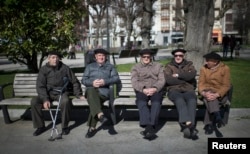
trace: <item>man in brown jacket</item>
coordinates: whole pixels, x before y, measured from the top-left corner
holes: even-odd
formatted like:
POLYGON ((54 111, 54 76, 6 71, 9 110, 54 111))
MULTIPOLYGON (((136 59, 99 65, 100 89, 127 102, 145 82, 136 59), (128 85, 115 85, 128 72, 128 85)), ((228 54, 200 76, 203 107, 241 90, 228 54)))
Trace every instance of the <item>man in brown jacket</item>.
MULTIPOLYGON (((212 134, 214 129, 218 127, 218 128, 225 124, 224 123, 222 119, 223 118, 220 112, 220 110, 221 104, 225 104, 227 102, 228 98, 227 94, 231 86, 230 77, 230 71, 229 67, 222 62, 221 61, 221 56, 214 52, 212 52, 203 56, 205 59, 205 65, 201 68, 200 73, 198 84, 198 90, 204 99, 204 101, 206 105, 206 111, 204 120, 205 128, 204 126, 205 132, 205 134, 212 134)), ((224 135, 220 134, 216 136, 218 137, 222 137, 224 135)))
POLYGON ((197 132, 198 134, 198 132, 195 127, 196 107, 197 103, 197 99, 195 91, 196 83, 196 78, 195 80, 196 72, 197 72, 193 64, 193 62, 189 61, 186 60, 184 56, 185 56, 186 50, 182 49, 177 49, 172 51, 173 58, 165 67, 166 82, 167 88, 168 93, 167 94, 169 98, 175 105, 177 109, 179 117, 179 123, 181 127, 181 131, 183 132, 184 138, 186 138, 194 140, 198 139, 197 132))

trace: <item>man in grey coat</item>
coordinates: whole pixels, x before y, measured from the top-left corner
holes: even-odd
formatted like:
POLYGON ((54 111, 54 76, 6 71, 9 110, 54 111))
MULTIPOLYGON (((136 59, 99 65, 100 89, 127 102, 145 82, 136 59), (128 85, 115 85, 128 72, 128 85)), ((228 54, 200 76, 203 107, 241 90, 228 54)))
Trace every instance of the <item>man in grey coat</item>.
POLYGON ((107 55, 109 54, 106 50, 99 48, 100 49, 95 49, 94 51, 96 62, 93 62, 87 65, 83 74, 82 80, 82 84, 86 86, 86 90, 85 95, 89 104, 90 112, 88 120, 88 124, 89 128, 86 135, 85 136, 86 138, 90 138, 94 136, 95 135, 97 131, 96 126, 98 121, 99 121, 103 124, 108 120, 104 115, 103 111, 102 110, 102 105, 105 101, 109 99, 109 86, 113 84, 117 84, 121 83, 118 73, 114 66, 107 61, 107 55))

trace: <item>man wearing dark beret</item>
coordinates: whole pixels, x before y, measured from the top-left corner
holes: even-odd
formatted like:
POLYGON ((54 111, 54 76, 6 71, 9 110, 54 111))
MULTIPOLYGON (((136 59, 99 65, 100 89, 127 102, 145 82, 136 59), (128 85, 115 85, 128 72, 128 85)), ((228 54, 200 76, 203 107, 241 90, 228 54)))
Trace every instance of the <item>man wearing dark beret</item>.
MULTIPOLYGON (((81 91, 81 85, 75 75, 69 67, 60 61, 61 57, 61 53, 54 51, 48 53, 48 61, 45 65, 41 67, 38 74, 36 86, 38 95, 37 97, 32 98, 31 103, 31 110, 33 125, 36 130, 33 134, 34 136, 38 136, 46 130, 44 121, 43 116, 42 108, 46 109, 50 109, 52 101, 58 101, 59 97, 59 93, 55 93, 53 89, 58 89, 64 86, 66 78, 73 86, 74 93, 77 97, 81 99, 85 99, 81 91)), ((62 130, 62 135, 66 135, 69 134, 70 130, 68 126, 70 119, 70 110, 71 110, 70 106, 69 93, 66 89, 62 95, 60 107, 62 116, 61 120, 62 130)))
POLYGON ((82 80, 82 84, 86 86, 86 89, 85 96, 87 99, 89 105, 90 111, 88 119, 88 124, 89 128, 85 136, 86 138, 90 138, 94 136, 97 132, 96 126, 98 121, 102 124, 106 123, 108 119, 107 119, 102 110, 102 106, 105 101, 109 99, 110 95, 109 94, 109 86, 113 84, 118 84, 118 87, 121 87, 121 81, 119 77, 118 73, 114 66, 107 61, 107 56, 109 53, 104 49, 100 48, 94 50, 95 62, 93 62, 87 65, 83 74, 82 80))
POLYGON ((196 72, 197 72, 193 64, 193 62, 185 60, 185 56, 186 50, 182 49, 176 49, 172 51, 173 58, 170 62, 166 64, 165 69, 167 92, 168 97, 175 105, 177 109, 179 117, 179 122, 184 138, 186 138, 194 140, 198 139, 195 121, 196 115, 196 111, 197 99, 195 91, 196 83, 196 78, 195 80, 196 72))
POLYGON ((163 89, 165 82, 165 78, 163 70, 163 66, 159 63, 153 61, 153 56, 154 52, 152 50, 148 49, 142 49, 139 53, 141 58, 140 59, 140 63, 137 63, 131 70, 131 79, 132 85, 135 91, 136 97, 136 102, 135 102, 139 110, 140 126, 146 129, 140 132, 140 134, 146 139, 151 140, 155 138, 156 137, 155 132, 156 134, 155 128, 157 127, 158 123, 158 119, 160 111, 163 98, 163 89), (151 101, 151 107, 147 106, 149 101, 151 101))
MULTIPOLYGON (((206 106, 206 111, 204 120, 205 130, 205 134, 212 134, 215 128, 219 128, 224 125, 227 121, 222 118, 223 116, 220 111, 223 103, 224 105, 228 100, 228 95, 227 97, 228 91, 229 91, 231 86, 230 75, 230 68, 222 62, 221 61, 221 56, 215 52, 211 52, 209 53, 204 55, 205 60, 205 64, 200 70, 200 74, 198 82, 198 90, 199 92, 202 96, 206 106)), ((219 137, 223 137, 223 135, 219 133, 216 133, 218 138, 219 137)))

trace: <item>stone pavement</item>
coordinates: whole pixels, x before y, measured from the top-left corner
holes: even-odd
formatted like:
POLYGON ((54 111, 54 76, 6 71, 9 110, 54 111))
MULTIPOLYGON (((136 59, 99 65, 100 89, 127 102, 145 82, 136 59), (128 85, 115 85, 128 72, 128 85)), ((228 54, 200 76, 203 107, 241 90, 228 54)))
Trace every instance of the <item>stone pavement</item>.
MULTIPOLYGON (((156 139, 150 141, 143 139, 139 133, 142 129, 138 126, 138 116, 128 113, 125 119, 120 120, 118 124, 114 126, 110 125, 99 127, 99 130, 93 138, 88 139, 84 138, 87 131, 86 121, 87 117, 83 110, 77 115, 81 118, 70 121, 70 125, 71 131, 69 135, 63 137, 63 139, 54 141, 48 141, 51 130, 50 128, 45 132, 39 136, 35 137, 31 135, 34 131, 31 120, 18 120, 10 124, 4 124, 3 118, 0 116, 0 154, 15 154, 17 153, 22 154, 29 153, 44 154, 42 153, 51 154, 96 154, 152 154, 150 153, 159 154, 202 154, 207 153, 208 142, 208 138, 214 138, 216 134, 208 135, 204 134, 202 121, 197 121, 197 126, 199 139, 194 141, 189 139, 184 139, 176 120, 171 120, 167 118, 161 117, 156 139)), ((232 109, 230 115, 229 124, 220 129, 225 138, 244 137, 250 137, 250 109, 232 109)), ((51 123, 50 119, 46 120, 46 125, 52 124, 51 123)), ((60 124, 58 124, 58 131, 62 130, 60 124)))

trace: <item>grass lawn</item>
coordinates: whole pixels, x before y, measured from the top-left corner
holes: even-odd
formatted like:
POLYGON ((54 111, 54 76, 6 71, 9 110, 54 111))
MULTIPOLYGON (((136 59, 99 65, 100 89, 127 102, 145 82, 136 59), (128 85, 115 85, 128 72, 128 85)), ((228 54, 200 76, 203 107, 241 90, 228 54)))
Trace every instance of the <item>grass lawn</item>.
MULTIPOLYGON (((223 61, 230 67, 231 71, 231 79, 233 86, 233 94, 232 107, 235 108, 250 108, 250 93, 249 95, 250 89, 249 91, 250 83, 250 60, 234 59, 235 60, 231 60, 223 61)), ((0 71, 0 85, 5 84, 3 83, 13 82, 14 76, 16 72, 17 71, 7 72, 0 71)), ((135 63, 130 63, 132 64, 123 64, 117 65, 117 68, 118 72, 129 72, 134 64, 135 63)), ((12 86, 9 86, 4 92, 4 93, 7 98, 11 97, 12 91, 12 86)), ((73 68, 73 71, 82 73, 83 68, 73 68)), ((169 61, 167 60, 163 60, 165 61, 159 61, 164 65, 169 61)))

